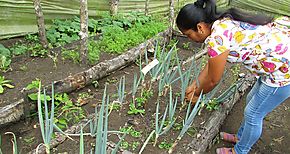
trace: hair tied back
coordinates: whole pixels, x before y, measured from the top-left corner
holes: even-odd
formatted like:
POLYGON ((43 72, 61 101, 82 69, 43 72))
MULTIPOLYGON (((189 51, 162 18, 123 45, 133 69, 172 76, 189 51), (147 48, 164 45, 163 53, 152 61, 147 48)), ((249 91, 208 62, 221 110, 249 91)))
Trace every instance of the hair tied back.
POLYGON ((194 5, 198 8, 203 8, 204 6, 205 1, 203 0, 196 0, 198 1, 194 2, 194 5))

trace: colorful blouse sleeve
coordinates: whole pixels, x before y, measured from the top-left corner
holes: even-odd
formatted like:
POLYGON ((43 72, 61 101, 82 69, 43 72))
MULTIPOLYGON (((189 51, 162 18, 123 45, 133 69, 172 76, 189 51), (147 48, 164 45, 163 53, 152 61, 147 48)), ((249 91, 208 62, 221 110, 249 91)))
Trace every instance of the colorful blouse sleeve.
POLYGON ((207 38, 205 42, 207 46, 208 52, 209 57, 212 58, 217 56, 226 51, 230 49, 231 44, 231 40, 233 36, 233 34, 231 31, 230 26, 226 23, 228 22, 223 22, 226 20, 219 20, 215 22, 212 27, 212 31, 211 35, 207 38))

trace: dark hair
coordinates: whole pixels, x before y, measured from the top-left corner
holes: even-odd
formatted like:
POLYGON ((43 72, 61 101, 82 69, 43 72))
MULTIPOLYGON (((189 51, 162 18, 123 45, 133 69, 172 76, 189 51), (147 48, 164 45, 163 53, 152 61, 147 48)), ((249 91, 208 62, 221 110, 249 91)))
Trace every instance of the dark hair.
POLYGON ((223 12, 217 12, 216 9, 216 4, 215 0, 198 0, 194 3, 191 3, 184 6, 177 15, 176 22, 177 25, 180 30, 185 30, 192 29, 196 31, 197 29, 197 24, 201 22, 210 23, 212 23, 217 20, 224 17, 229 17, 235 20, 245 22, 256 25, 264 25, 271 22, 273 19, 273 17, 266 16, 261 14, 251 14, 232 8, 227 10, 223 12))

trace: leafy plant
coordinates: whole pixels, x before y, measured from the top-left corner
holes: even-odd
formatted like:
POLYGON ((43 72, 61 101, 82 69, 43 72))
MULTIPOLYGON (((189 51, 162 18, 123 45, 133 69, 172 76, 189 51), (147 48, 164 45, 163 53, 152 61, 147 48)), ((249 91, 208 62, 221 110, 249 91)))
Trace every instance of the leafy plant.
POLYGON ((173 143, 169 143, 165 141, 163 141, 157 146, 161 149, 166 149, 167 150, 171 148, 173 143))
POLYGON ((28 46, 24 44, 20 44, 18 43, 16 44, 11 48, 10 49, 13 55, 17 55, 15 56, 25 54, 28 50, 28 46))
POLYGON ((127 112, 129 115, 134 114, 134 115, 138 114, 142 114, 140 115, 145 114, 145 109, 140 109, 136 108, 136 107, 134 103, 130 103, 129 106, 129 111, 127 112))
POLYGON ((9 83, 13 82, 10 80, 5 80, 5 77, 4 76, 0 76, 0 94, 4 93, 4 87, 10 88, 14 88, 14 86, 9 83))
POLYGON ((27 49, 30 51, 30 56, 35 57, 46 57, 48 55, 49 51, 47 49, 43 49, 42 45, 39 43, 37 43, 32 46, 27 49))
POLYGON ((80 57, 79 52, 73 50, 69 50, 63 49, 61 54, 63 59, 67 59, 71 60, 75 63, 79 63, 80 61, 80 57))
POLYGON ((212 99, 214 100, 210 100, 206 105, 206 109, 210 111, 217 110, 219 109, 219 103, 215 100, 217 99, 212 99))
POLYGON ((120 127, 120 132, 127 134, 130 134, 132 137, 137 138, 141 137, 142 135, 142 133, 141 132, 136 130, 131 126, 127 127, 129 126, 125 126, 121 128, 120 127))
POLYGON ((189 49, 190 45, 190 42, 186 42, 188 43, 183 43, 182 46, 184 49, 189 50, 190 48, 189 49))
MULTIPOLYGON (((27 90, 38 89, 41 81, 40 80, 36 78, 36 79, 31 82, 31 83, 27 85, 25 89, 27 90)), ((30 93, 32 94, 28 94, 28 97, 33 101, 37 101, 38 99, 38 93, 30 93)), ((49 96, 44 97, 44 94, 39 94, 42 96, 40 96, 42 101, 44 101, 44 99, 45 97, 47 101, 51 101, 51 97, 49 96)))
POLYGON ((10 68, 11 60, 11 54, 10 50, 5 47, 1 44, 0 45, 0 68, 2 71, 6 71, 10 68))
POLYGON ((25 40, 32 42, 39 42, 38 35, 33 34, 29 34, 25 36, 25 40))
POLYGON ((11 62, 11 59, 9 57, 2 55, 0 55, 0 69, 5 72, 5 71, 9 70, 11 62))
POLYGON ((85 117, 85 114, 82 108, 74 104, 66 93, 62 93, 64 94, 55 94, 55 123, 58 127, 62 129, 67 128, 69 123, 76 123, 80 121, 81 119, 85 117))

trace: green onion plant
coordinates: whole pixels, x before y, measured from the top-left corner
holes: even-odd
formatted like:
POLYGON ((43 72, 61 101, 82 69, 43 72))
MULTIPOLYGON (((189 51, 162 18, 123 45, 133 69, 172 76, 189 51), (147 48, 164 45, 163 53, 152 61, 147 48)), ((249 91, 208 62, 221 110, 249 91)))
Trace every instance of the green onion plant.
POLYGON ((155 116, 155 139, 154 146, 156 146, 159 135, 160 136, 168 132, 173 126, 175 122, 176 118, 174 118, 175 113, 177 104, 177 96, 174 103, 173 101, 172 90, 172 88, 170 88, 170 91, 169 104, 167 105, 163 115, 161 122, 159 122, 159 101, 157 104, 155 116), (164 127, 165 122, 166 120, 167 112, 168 110, 168 116, 167 120, 170 122, 167 124, 168 125, 164 127))
POLYGON ((190 127, 201 106, 200 105, 202 97, 202 91, 194 107, 191 110, 191 100, 190 103, 189 102, 188 106, 185 118, 183 121, 183 125, 182 129, 177 138, 170 149, 169 149, 168 153, 172 153, 174 149, 187 131, 190 127))
MULTIPOLYGON (((46 153, 50 154, 50 144, 52 137, 53 133, 54 121, 54 108, 55 110, 54 103, 54 87, 52 83, 51 102, 51 107, 50 116, 49 114, 47 101, 48 100, 44 99, 43 105, 44 103, 44 118, 43 115, 42 105, 41 92, 41 83, 39 84, 38 97, 37 103, 38 107, 38 114, 41 133, 45 147, 46 147, 46 153)), ((47 98, 46 97, 46 91, 44 88, 43 92, 44 98, 47 98)))
MULTIPOLYGON (((13 147, 13 154, 18 154, 19 153, 18 150, 17 140, 15 134, 12 132, 7 132, 3 134, 8 135, 8 134, 13 135, 13 140, 11 140, 13 147)), ((2 154, 1 148, 0 150, 0 154, 2 154)))
POLYGON ((123 103, 125 95, 125 76, 121 77, 118 88, 118 101, 121 105, 123 103))

